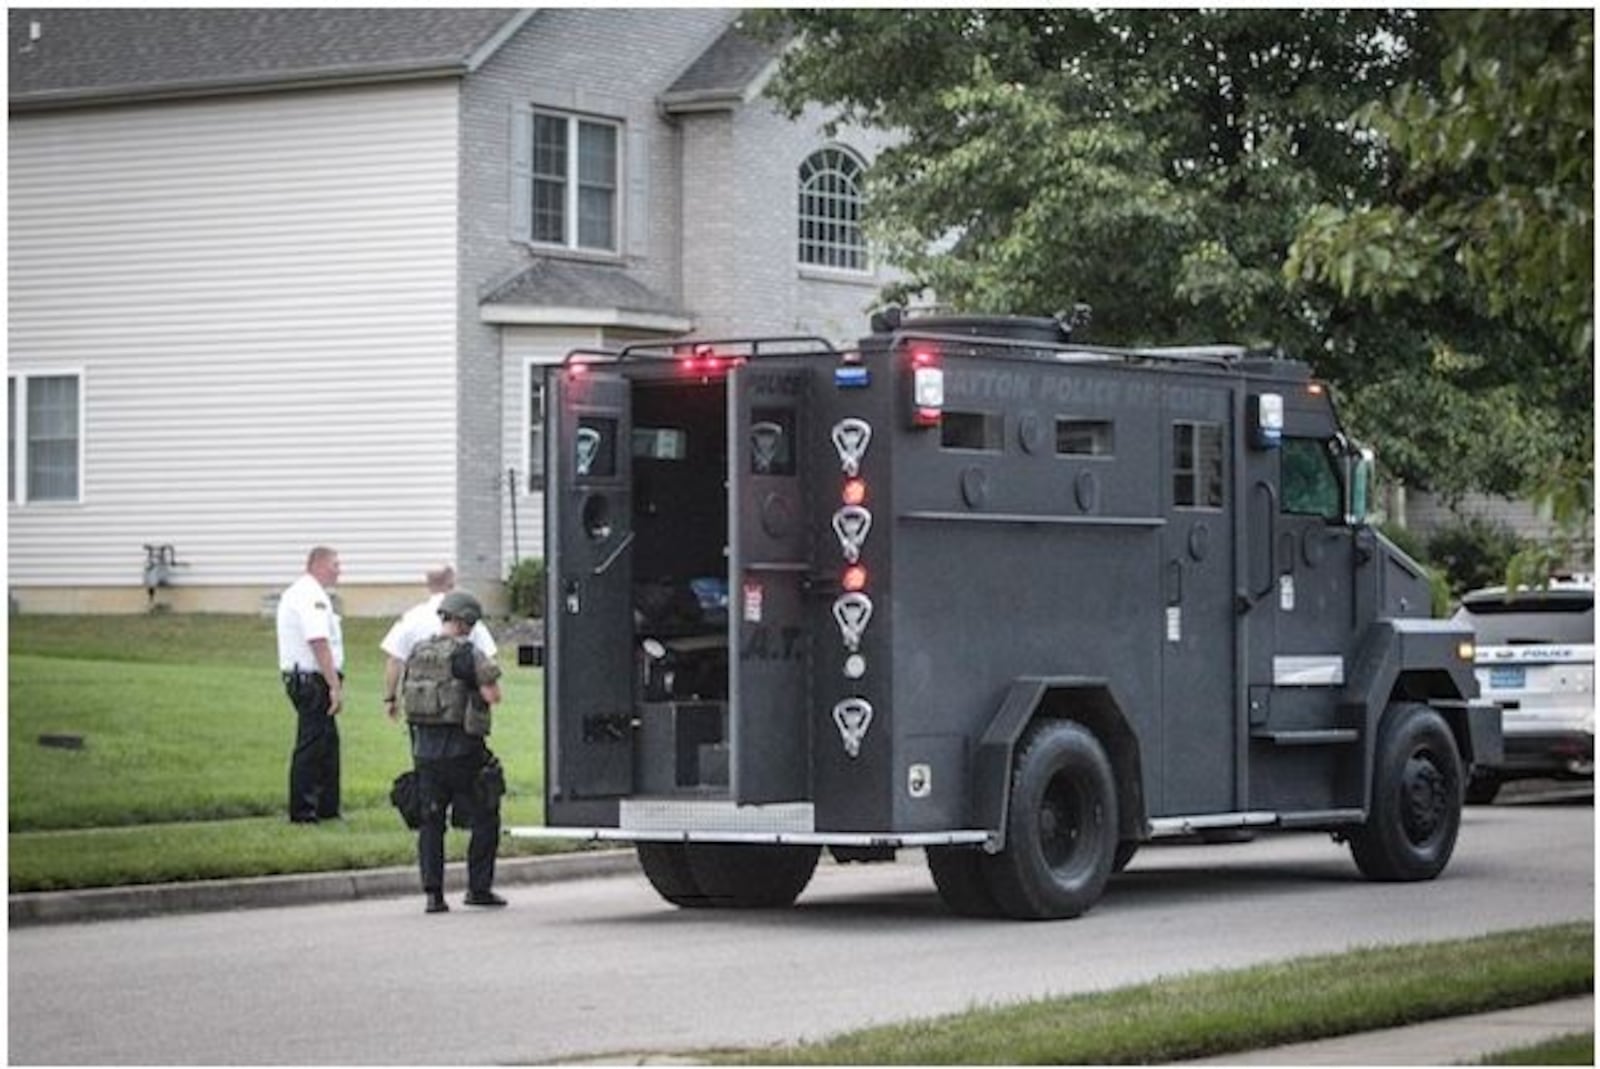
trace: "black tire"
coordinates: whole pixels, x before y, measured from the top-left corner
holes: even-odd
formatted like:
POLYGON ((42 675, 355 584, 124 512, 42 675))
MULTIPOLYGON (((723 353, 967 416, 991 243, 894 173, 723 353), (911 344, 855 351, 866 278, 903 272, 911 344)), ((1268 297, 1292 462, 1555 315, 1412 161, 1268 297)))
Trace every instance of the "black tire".
POLYGON ((1138 851, 1140 844, 1137 840, 1125 840, 1118 843, 1113 859, 1112 870, 1114 874, 1124 871, 1138 851))
POLYGON ((1480 805, 1492 804, 1503 785, 1496 773, 1479 770, 1474 772, 1470 777, 1465 788, 1465 800, 1467 804, 1480 805))
POLYGON ((696 884, 689 864, 688 847, 684 843, 637 842, 635 846, 640 865, 650 883, 663 899, 682 908, 703 908, 712 904, 696 884))
POLYGON ((1426 705, 1409 703, 1392 705, 1386 712, 1376 747, 1372 804, 1366 824, 1350 835, 1350 847, 1358 868, 1368 879, 1384 881, 1416 881, 1434 878, 1445 867, 1453 851, 1460 825, 1464 776, 1454 736, 1441 716, 1426 705))
POLYGON ((1074 721, 1044 720, 1031 729, 1020 746, 1013 768, 1004 851, 982 859, 986 881, 1003 914, 1018 919, 1061 919, 1080 916, 1098 900, 1111 873, 1118 844, 1118 812, 1114 773, 1105 751, 1091 731, 1074 721))
POLYGON ((687 846, 688 867, 694 883, 709 905, 727 908, 752 909, 777 909, 791 906, 810 881, 820 856, 820 848, 761 844, 694 843, 687 846))
POLYGON ((984 872, 984 853, 979 847, 948 847, 927 847, 926 853, 927 862, 940 898, 951 912, 964 916, 981 917, 1000 916, 1000 908, 988 886, 984 872))

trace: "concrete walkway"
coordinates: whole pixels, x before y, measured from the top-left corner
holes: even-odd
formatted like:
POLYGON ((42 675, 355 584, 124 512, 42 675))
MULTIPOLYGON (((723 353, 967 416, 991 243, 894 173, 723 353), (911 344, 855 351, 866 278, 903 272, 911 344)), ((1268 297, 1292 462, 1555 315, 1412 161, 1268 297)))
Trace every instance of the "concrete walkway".
POLYGON ((1403 1027, 1234 1054, 1186 1063, 1190 1065, 1444 1065, 1478 1062, 1481 1058, 1573 1033, 1593 1031, 1596 1025, 1593 995, 1464 1017, 1450 1018, 1403 1027))

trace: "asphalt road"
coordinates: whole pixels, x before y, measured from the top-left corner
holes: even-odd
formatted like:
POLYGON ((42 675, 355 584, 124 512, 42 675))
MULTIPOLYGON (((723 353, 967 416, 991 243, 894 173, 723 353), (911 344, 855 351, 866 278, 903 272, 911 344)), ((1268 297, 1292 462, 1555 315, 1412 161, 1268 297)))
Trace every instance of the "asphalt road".
POLYGON ((776 1043, 983 1004, 1112 987, 1177 973, 1247 965, 1312 952, 1468 935, 1594 916, 1594 826, 1591 802, 1470 808, 1455 857, 1442 878, 1425 884, 1383 885, 1360 880, 1346 850, 1315 834, 1267 836, 1247 845, 1146 847, 1090 914, 1076 921, 1044 924, 956 919, 942 912, 919 854, 907 851, 897 865, 823 866, 796 909, 777 913, 683 912, 664 905, 640 876, 507 888, 509 910, 423 916, 419 897, 23 929, 10 932, 9 1055, 12 1063, 121 1063, 437 1064, 562 1061, 601 1053, 776 1043))

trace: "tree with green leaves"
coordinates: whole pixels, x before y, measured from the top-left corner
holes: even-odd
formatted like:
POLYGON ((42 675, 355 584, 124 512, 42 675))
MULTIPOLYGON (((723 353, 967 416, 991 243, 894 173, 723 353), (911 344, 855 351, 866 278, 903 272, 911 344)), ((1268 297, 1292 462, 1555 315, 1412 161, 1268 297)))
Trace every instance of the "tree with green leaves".
MULTIPOLYGON (((1342 296, 1368 298, 1379 310, 1438 303, 1445 294, 1468 293, 1483 313, 1508 325, 1519 346, 1512 354, 1453 352, 1446 372, 1476 373, 1499 410, 1504 454, 1548 438, 1531 450, 1540 462, 1523 488, 1549 506, 1563 534, 1554 544, 1519 559, 1522 570, 1545 575, 1558 560, 1588 559, 1593 508, 1593 366, 1594 22, 1590 10, 1449 11, 1439 15, 1444 53, 1437 88, 1408 83, 1360 111, 1358 125, 1374 132, 1395 163, 1379 196, 1352 204, 1332 202, 1313 211, 1285 265, 1288 278, 1336 284, 1342 296), (1531 414, 1543 424, 1536 429, 1523 425, 1531 414)), ((1427 384, 1411 383, 1395 392, 1414 393, 1427 384)))
POLYGON ((1441 285, 1431 299, 1372 310, 1363 295, 1343 288, 1339 277, 1283 270, 1303 224, 1325 206, 1381 203, 1394 185, 1395 151, 1351 117, 1406 87, 1433 92, 1448 48, 1435 14, 1388 10, 832 10, 767 12, 756 23, 794 38, 769 92, 793 112, 814 101, 836 108, 841 120, 896 131, 901 139, 877 158, 868 179, 868 226, 885 255, 906 273, 888 299, 925 291, 958 310, 1048 314, 1084 300, 1094 307, 1093 340, 1131 344, 1229 340, 1277 344, 1335 382, 1349 422, 1379 445, 1389 467, 1413 485, 1456 493, 1478 488, 1510 493, 1547 464, 1560 430, 1548 409, 1525 405, 1506 427, 1507 383, 1498 368, 1523 350, 1523 331, 1464 286, 1441 285))

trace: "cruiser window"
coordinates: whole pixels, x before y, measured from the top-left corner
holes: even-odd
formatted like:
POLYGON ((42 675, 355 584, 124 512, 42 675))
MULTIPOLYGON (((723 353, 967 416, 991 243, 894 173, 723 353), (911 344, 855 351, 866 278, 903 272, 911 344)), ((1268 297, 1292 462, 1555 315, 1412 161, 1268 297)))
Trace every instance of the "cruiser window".
POLYGON ((1327 440, 1303 438, 1285 438, 1280 451, 1280 487, 1283 513, 1314 516, 1332 521, 1342 518, 1342 495, 1339 477, 1335 469, 1336 443, 1327 440))
POLYGON ((983 412, 962 412, 945 410, 941 419, 941 445, 943 449, 1001 452, 1003 447, 1003 420, 999 414, 983 412))
POLYGON ((581 417, 575 436, 575 472, 578 478, 614 478, 617 473, 616 440, 618 423, 614 418, 581 417))
POLYGON ((1113 455, 1113 424, 1108 421, 1099 421, 1058 418, 1056 422, 1056 451, 1059 456, 1089 456, 1104 457, 1113 455))
POLYGON ((1221 509, 1223 502, 1223 441, 1222 428, 1219 424, 1184 422, 1175 422, 1173 426, 1173 503, 1176 508, 1221 509))

